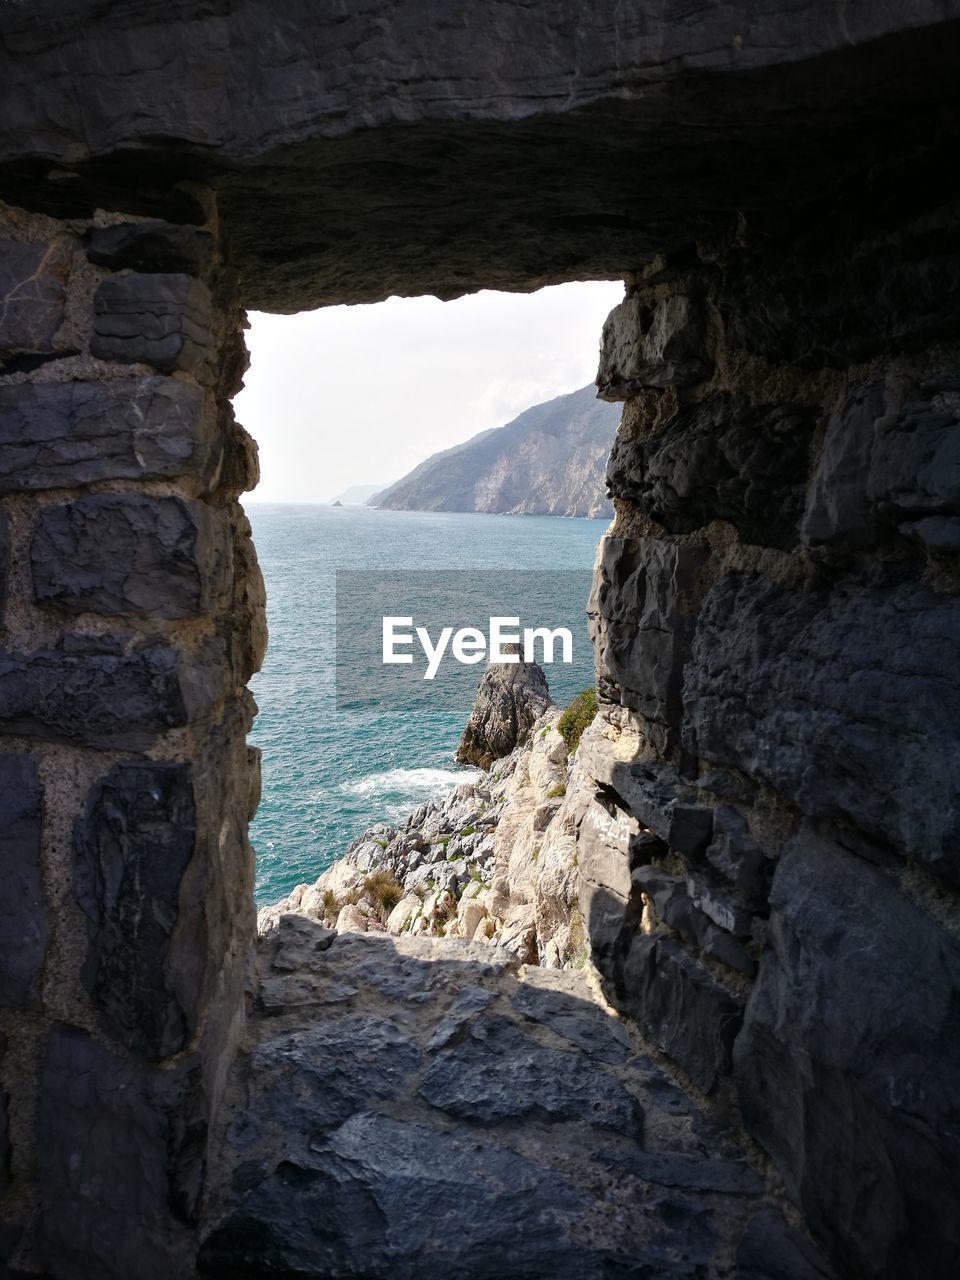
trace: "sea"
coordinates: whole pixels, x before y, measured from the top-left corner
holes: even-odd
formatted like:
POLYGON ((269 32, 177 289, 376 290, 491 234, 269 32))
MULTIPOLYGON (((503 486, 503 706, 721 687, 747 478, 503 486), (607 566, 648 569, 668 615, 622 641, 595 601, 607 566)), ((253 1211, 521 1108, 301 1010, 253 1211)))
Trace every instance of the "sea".
MULTIPOLYGON (((269 644, 263 667, 250 684, 259 709, 250 738, 262 751, 263 796, 251 830, 257 865, 256 898, 260 906, 280 899, 299 883, 310 882, 342 854, 353 838, 377 822, 398 822, 424 801, 475 775, 455 762, 456 748, 485 664, 466 666, 444 659, 444 679, 422 680, 425 660, 416 641, 402 651, 417 655, 417 664, 403 669, 411 696, 392 693, 373 671, 364 698, 344 691, 343 673, 359 628, 369 628, 371 612, 393 608, 386 597, 393 575, 435 573, 439 584, 471 585, 502 579, 530 599, 549 594, 551 618, 522 618, 532 624, 567 625, 575 639, 572 663, 555 662, 545 668, 554 702, 561 707, 594 681, 585 612, 590 570, 607 521, 549 517, 384 511, 363 507, 250 503, 247 508, 266 586, 269 644)), ((379 661, 382 636, 374 636, 379 661)))

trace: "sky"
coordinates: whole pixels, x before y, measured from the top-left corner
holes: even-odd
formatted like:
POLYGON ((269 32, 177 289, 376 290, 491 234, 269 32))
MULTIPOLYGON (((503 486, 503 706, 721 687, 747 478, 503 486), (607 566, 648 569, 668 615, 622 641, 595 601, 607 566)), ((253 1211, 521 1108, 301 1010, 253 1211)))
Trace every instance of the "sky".
POLYGON ((522 295, 484 291, 448 303, 429 297, 390 300, 374 305, 332 307, 291 316, 251 313, 247 342, 252 357, 244 388, 234 400, 237 418, 260 444, 261 483, 245 502, 330 502, 352 484, 390 485, 431 454, 506 423, 531 406, 579 388, 595 379, 602 321, 624 295, 619 281, 565 284, 522 295))

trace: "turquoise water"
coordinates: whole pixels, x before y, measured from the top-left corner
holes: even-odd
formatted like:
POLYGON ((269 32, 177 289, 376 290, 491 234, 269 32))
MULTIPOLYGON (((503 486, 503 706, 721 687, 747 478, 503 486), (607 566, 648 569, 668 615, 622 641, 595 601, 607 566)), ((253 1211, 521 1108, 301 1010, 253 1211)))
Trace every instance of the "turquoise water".
MULTIPOLYGON (((299 883, 312 880, 341 854, 351 839, 376 821, 402 818, 423 800, 464 779, 453 757, 483 665, 463 670, 463 678, 426 686, 409 706, 377 706, 375 696, 366 705, 337 712, 335 570, 590 570, 606 521, 462 514, 375 511, 369 508, 252 504, 247 508, 267 588, 269 646, 263 669, 250 683, 260 709, 250 738, 263 751, 263 797, 250 834, 257 854, 257 901, 276 901, 299 883)), ((571 592, 557 602, 558 616, 532 622, 567 626, 576 634, 575 665, 546 668, 554 699, 560 706, 593 680, 591 655, 586 641, 583 580, 571 574, 571 592)))

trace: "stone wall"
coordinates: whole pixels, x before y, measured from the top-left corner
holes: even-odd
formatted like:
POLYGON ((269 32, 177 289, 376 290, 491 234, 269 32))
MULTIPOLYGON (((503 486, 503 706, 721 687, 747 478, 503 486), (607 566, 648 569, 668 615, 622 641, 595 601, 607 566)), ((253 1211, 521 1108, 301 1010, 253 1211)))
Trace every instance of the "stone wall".
POLYGON ((99 210, 92 217, 59 219, 0 204, 0 861, 4 880, 0 924, 0 1262, 66 1277, 101 1275, 173 1276, 188 1265, 203 1179, 206 1137, 240 1025, 253 926, 252 855, 245 830, 257 798, 258 761, 245 742, 254 707, 244 687, 263 654, 263 592, 238 494, 256 482, 256 447, 234 422, 229 405, 245 366, 234 280, 220 252, 215 201, 194 190, 195 223, 99 210))
POLYGON ((439 296, 633 273, 605 337, 600 389, 627 404, 609 472, 618 517, 602 548, 593 603, 603 717, 581 747, 597 787, 579 828, 584 913, 609 990, 702 1091, 728 1092, 845 1275, 894 1278, 953 1274, 957 1244, 957 587, 958 511, 957 0, 893 4, 621 4, 616 0, 458 6, 379 0, 361 6, 178 0, 155 14, 133 0, 40 0, 0 8, 0 509, 0 1267, 73 1277, 170 1277, 189 1270, 207 1133, 240 1024, 253 915, 246 822, 256 800, 256 764, 244 742, 252 708, 244 687, 263 650, 262 590, 237 495, 255 482, 254 450, 228 409, 244 367, 239 302, 280 311, 429 291, 439 296))
POLYGON ((602 717, 580 750, 598 794, 580 829, 583 910, 609 991, 700 1088, 734 1093, 746 1128, 772 1156, 812 1229, 850 1276, 948 1275, 960 1241, 957 1145, 960 951, 960 598, 960 261, 957 206, 933 185, 882 204, 825 202, 798 221, 742 218, 725 242, 702 244, 686 262, 663 256, 629 281, 628 297, 606 323, 598 381, 601 395, 626 402, 607 476, 618 516, 599 550, 591 612, 602 717))

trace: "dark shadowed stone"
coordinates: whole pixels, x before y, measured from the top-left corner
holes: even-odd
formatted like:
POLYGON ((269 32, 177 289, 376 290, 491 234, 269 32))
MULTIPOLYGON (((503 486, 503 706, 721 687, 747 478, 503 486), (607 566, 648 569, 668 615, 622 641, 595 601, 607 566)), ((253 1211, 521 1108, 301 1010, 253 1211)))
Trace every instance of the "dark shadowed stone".
MULTIPOLYGON (((910 521, 918 521, 918 540, 927 541, 922 527, 931 519, 960 516, 960 392, 955 379, 928 380, 924 385, 876 382, 857 388, 843 398, 832 415, 812 485, 802 531, 805 541, 815 544, 834 543, 865 548, 891 536, 896 528, 910 536, 910 521)), ((932 545, 937 546, 936 531, 931 531, 932 545)), ((950 550, 953 539, 948 538, 945 549, 950 550)))
MULTIPOLYGON (((292 0, 284 11, 240 0, 215 11, 180 0, 164 13, 102 8, 98 0, 75 0, 54 33, 31 23, 31 6, 2 4, 0 152, 12 173, 6 187, 57 208, 111 207, 166 190, 166 176, 194 175, 215 189, 219 215, 251 307, 290 312, 334 302, 371 301, 393 293, 453 295, 481 288, 523 288, 575 278, 611 278, 660 251, 682 250, 721 227, 728 237, 738 211, 748 209, 748 235, 758 208, 801 206, 823 192, 869 190, 869 205, 895 200, 911 208, 949 188, 953 138, 940 113, 954 93, 957 50, 954 7, 945 0, 876 3, 839 16, 835 0, 729 10, 672 0, 611 7, 610 0, 581 0, 572 22, 566 5, 517 3, 465 7, 452 19, 444 0, 381 0, 345 9, 292 0), (944 145, 933 194, 906 163, 938 141, 944 145), (450 200, 450 156, 456 156, 456 199, 450 200), (49 180, 50 165, 69 171, 70 181, 49 180)), ((933 263, 927 279, 871 277, 855 293, 868 316, 877 289, 914 301, 913 324, 925 316, 933 263)), ((838 295, 834 262, 810 291, 838 295)), ((798 274, 790 241, 780 251, 788 286, 798 274)), ((760 310, 749 296, 735 303, 749 315, 760 310)), ((787 292, 783 327, 789 334, 792 294, 787 292)))
POLYGON ((200 503, 174 498, 98 495, 61 506, 43 508, 39 514, 30 553, 35 597, 38 603, 50 603, 72 612, 90 611, 108 615, 132 614, 157 618, 189 617, 210 610, 228 586, 232 575, 231 530, 225 514, 200 503))
POLYGON ((677 1187, 694 1192, 712 1192, 733 1195, 755 1196, 762 1191, 763 1183, 758 1175, 746 1162, 738 1160, 708 1160, 699 1155, 652 1152, 631 1152, 600 1156, 602 1160, 614 1169, 623 1171, 650 1183, 665 1186, 677 1187))
MULTIPOLYGON (((633 872, 633 880, 647 896, 653 907, 657 919, 674 931, 685 941, 701 948, 704 953, 738 972, 752 976, 756 967, 755 962, 746 950, 744 944, 721 926, 702 909, 703 903, 697 903, 690 891, 687 878, 666 873, 656 866, 640 866, 633 872)), ((753 917, 747 916, 748 923, 753 917)))
POLYGON ((281 973, 292 973, 303 967, 307 967, 329 948, 336 936, 335 930, 326 928, 308 917, 291 912, 281 916, 277 924, 275 941, 276 949, 271 961, 271 969, 281 973))
POLYGON ((846 1273, 875 1277, 952 1275, 960 1248, 960 1168, 956 1159, 960 1100, 960 943, 919 908, 882 872, 825 840, 803 833, 788 845, 778 866, 771 893, 771 951, 764 956, 735 1053, 738 1090, 747 1128, 773 1156, 791 1192, 800 1200, 815 1235, 829 1242, 846 1273))
POLYGON ((679 729, 683 668, 689 652, 696 577, 705 555, 703 549, 647 539, 603 538, 588 609, 589 628, 594 643, 599 692, 604 700, 617 702, 640 713, 648 723, 650 738, 662 751, 679 729))
POLYGON ((781 1214, 772 1207, 766 1207, 753 1216, 741 1240, 737 1253, 737 1280, 804 1280, 837 1280, 836 1274, 823 1257, 807 1240, 788 1227, 781 1214))
POLYGON ((23 354, 52 353, 54 337, 63 320, 66 294, 65 285, 70 270, 71 254, 65 243, 59 242, 37 244, 0 240, 0 370, 5 357, 23 354))
POLYGON ((496 1014, 472 1019, 467 1034, 459 1041, 439 1051, 417 1090, 420 1098, 450 1115, 490 1126, 535 1115, 549 1121, 578 1120, 596 1127, 613 1128, 629 1133, 640 1131, 641 1117, 639 1104, 612 1075, 574 1053, 544 1048, 512 1021, 496 1014))
POLYGON ((59 1027, 50 1034, 41 1080, 38 1129, 39 1177, 43 1205, 42 1260, 58 1280, 89 1280, 93 1276, 107 1280, 168 1280, 187 1271, 192 1239, 182 1220, 196 1207, 182 1202, 181 1186, 203 1155, 197 1144, 198 1082, 190 1067, 155 1072, 115 1056, 83 1031, 59 1027))
POLYGON ((699 1087, 709 1092, 721 1077, 730 1073, 732 1065, 732 1046, 742 1021, 742 1006, 688 953, 668 936, 635 934, 617 982, 620 1005, 639 1022, 641 1029, 664 1052, 680 1065, 699 1087))
POLYGON ((578 1047, 597 1062, 622 1063, 633 1051, 633 1046, 621 1023, 598 1004, 589 1004, 583 1000, 582 984, 568 979, 565 990, 562 985, 569 975, 559 973, 555 978, 558 987, 542 987, 536 984, 540 971, 534 971, 533 978, 518 985, 510 998, 514 1008, 530 1021, 541 1024, 578 1047))
POLYGON ((695 849, 700 849, 705 836, 709 840, 707 820, 711 810, 689 803, 694 793, 691 788, 683 784, 676 770, 667 764, 622 760, 602 736, 585 734, 579 747, 581 761, 588 775, 602 786, 615 792, 624 807, 663 842, 663 850, 645 848, 638 864, 666 852, 672 834, 689 848, 689 840, 696 836, 695 849), (674 816, 678 806, 687 811, 694 810, 698 815, 691 828, 684 817, 674 827, 674 816))
POLYGON ((203 473, 208 455, 203 418, 203 395, 199 388, 178 380, 160 377, 142 377, 97 383, 83 382, 8 385, 0 387, 0 492, 76 486, 106 479, 164 478, 203 473))
POLYGON ((0 509, 0 627, 4 622, 4 611, 7 597, 9 576, 11 565, 11 551, 9 533, 9 523, 5 512, 0 509))
MULTIPOLYGON (((11 1148, 9 1140, 8 1123, 8 1094, 0 1088, 0 1196, 5 1192, 9 1184, 11 1171, 11 1148)), ((3 1059, 7 1046, 6 1038, 0 1032, 0 1067, 2 1067, 3 1059)), ((2 1236, 0 1236, 0 1263, 6 1259, 2 1249, 2 1236)), ((2 1224, 0 1224, 0 1232, 2 1232, 2 1224)))
POLYGON ((585 1211, 590 1201, 561 1175, 510 1150, 483 1144, 465 1132, 453 1133, 391 1116, 367 1112, 353 1116, 324 1140, 315 1143, 307 1161, 286 1161, 249 1193, 222 1225, 215 1229, 200 1250, 201 1274, 240 1280, 266 1276, 362 1276, 385 1280, 414 1280, 428 1276, 455 1276, 470 1280, 490 1280, 503 1275, 549 1276, 564 1280, 599 1280, 607 1274, 587 1243, 572 1249, 565 1230, 572 1217, 585 1211))
POLYGON ((692 405, 682 407, 658 433, 633 439, 617 438, 608 464, 607 483, 614 496, 628 499, 670 533, 688 533, 718 519, 731 522, 748 541, 781 547, 794 542, 805 499, 809 444, 816 417, 814 409, 782 404, 752 405, 745 397, 720 392, 692 405))
MULTIPOLYGON (((942 340, 952 341, 960 319, 960 255, 957 251, 958 212, 954 199, 911 224, 895 223, 897 231, 863 243, 862 233, 847 231, 848 244, 844 258, 837 258, 838 238, 832 226, 827 234, 814 222, 795 225, 787 243, 766 246, 756 259, 739 262, 728 271, 718 301, 728 344, 774 361, 806 366, 839 368, 864 362, 883 352, 915 350, 942 340)), ((880 207, 896 207, 896 198, 889 194, 875 203, 880 207)))
POLYGON ((140 272, 156 272, 161 273, 182 272, 192 276, 205 277, 212 266, 214 241, 210 233, 195 227, 159 221, 123 223, 107 227, 93 228, 86 253, 90 261, 115 271, 127 268, 140 272))
POLYGON ((875 583, 854 582, 829 591, 792 592, 761 578, 728 576, 706 595, 686 676, 687 743, 691 753, 712 764, 741 770, 779 790, 807 815, 836 822, 837 838, 918 859, 942 877, 960 883, 960 674, 956 659, 960 603, 918 584, 890 579, 875 583))
MULTIPOLYGON (((642 905, 632 892, 631 877, 631 847, 642 829, 635 818, 601 797, 595 797, 585 809, 577 831, 578 902, 589 940, 592 958, 602 973, 610 974, 619 942, 625 931, 629 934, 639 923, 642 905)), ((586 740, 581 739, 581 751, 586 740)))
POLYGON ((195 374, 201 381, 210 379, 209 363, 213 353, 211 302, 209 290, 202 281, 182 273, 164 274, 129 273, 106 278, 98 287, 94 299, 95 316, 91 352, 100 359, 134 363, 147 363, 165 372, 180 370, 195 374))
POLYGON ((730 882, 737 885, 746 893, 761 900, 766 897, 773 870, 773 861, 766 857, 761 847, 751 838, 746 820, 732 805, 721 805, 713 811, 713 839, 705 853, 706 861, 730 882))
POLYGON ((684 295, 674 295, 654 304, 637 297, 629 298, 613 310, 604 325, 599 368, 596 381, 600 398, 611 401, 628 399, 649 387, 662 388, 672 385, 686 387, 708 380, 713 367, 705 349, 705 330, 701 304, 684 295))
POLYGON ((184 1048, 196 1019, 198 991, 176 990, 175 947, 204 948, 202 935, 184 940, 182 927, 178 932, 181 882, 196 849, 197 829, 191 765, 152 763, 120 763, 92 790, 84 817, 78 822, 75 840, 74 884, 77 900, 87 917, 88 952, 82 971, 83 983, 121 1042, 155 1059, 169 1056, 184 1048))
POLYGON ((397 1096, 421 1064, 421 1052, 413 1038, 392 1021, 374 1014, 349 1012, 338 1016, 331 1011, 323 1020, 298 1031, 265 1041, 251 1054, 251 1064, 263 1096, 262 1107, 273 1123, 288 1127, 306 1146, 316 1133, 333 1128, 377 1100, 389 1101, 397 1096))
POLYGON ((162 731, 183 725, 206 712, 226 694, 229 680, 220 643, 211 641, 194 660, 169 648, 149 648, 127 655, 98 652, 75 655, 49 650, 23 655, 0 652, 0 723, 6 731, 41 740, 77 742, 96 747, 120 747, 139 751, 149 746, 162 731))
POLYGON ((4 886, 0 901, 0 1006, 39 1006, 43 964, 49 937, 48 915, 43 891, 41 857, 42 795, 35 758, 28 755, 0 754, 0 877, 4 886))

